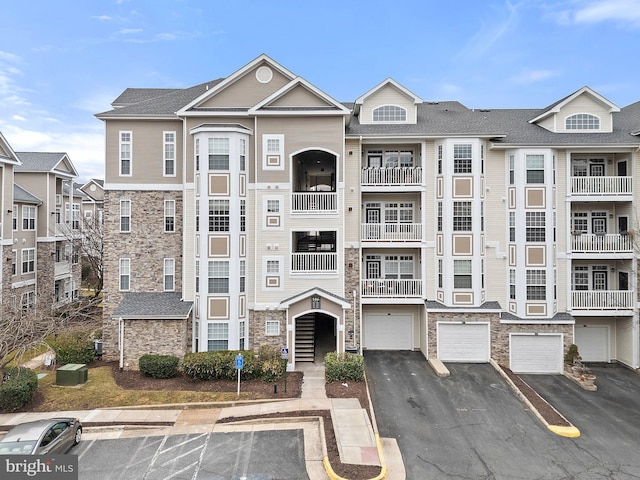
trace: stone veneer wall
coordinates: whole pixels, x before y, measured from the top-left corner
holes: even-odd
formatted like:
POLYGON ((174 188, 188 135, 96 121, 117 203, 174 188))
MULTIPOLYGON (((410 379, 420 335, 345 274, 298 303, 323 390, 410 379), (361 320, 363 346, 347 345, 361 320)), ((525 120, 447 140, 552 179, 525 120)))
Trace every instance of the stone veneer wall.
POLYGON ((565 353, 573 340, 573 325, 561 325, 544 323, 536 324, 507 324, 500 323, 500 314, 494 313, 471 312, 467 313, 455 313, 437 312, 428 314, 428 347, 429 353, 428 358, 437 358, 437 337, 436 326, 438 321, 464 321, 468 323, 479 322, 490 322, 491 348, 491 358, 500 364, 510 368, 509 355, 509 333, 563 333, 565 353))
POLYGON ((361 300, 360 293, 360 253, 359 249, 351 248, 345 249, 345 267, 344 265, 345 291, 346 299, 352 304, 352 308, 344 310, 345 336, 345 345, 349 346, 353 345, 354 338, 357 345, 360 337, 359 327, 360 325, 360 304, 361 300), (354 303, 353 293, 354 289, 356 292, 356 299, 354 303), (354 308, 355 310, 355 325, 354 322, 354 308))
POLYGON ((36 258, 37 292, 37 300, 39 308, 49 308, 53 305, 55 293, 55 242, 38 242, 36 250, 36 258))
MULTIPOLYGON (((110 318, 124 296, 119 290, 119 259, 123 257, 131 258, 130 292, 164 292, 164 258, 175 258, 175 290, 180 292, 182 288, 182 228, 183 220, 182 193, 171 191, 116 191, 106 190, 104 199, 103 254, 104 283, 103 334, 103 359, 108 360, 118 360, 118 321, 110 318), (164 233, 164 199, 175 199, 176 206, 175 232, 164 233), (120 199, 131 199, 131 233, 120 233, 120 199)), ((148 329, 139 332, 143 341, 151 342, 159 335, 152 330, 153 323, 148 323, 148 329)), ((186 332, 186 342, 191 343, 191 332, 186 332)))
POLYGON ((124 369, 138 369, 138 359, 145 354, 175 355, 182 358, 187 351, 187 336, 191 337, 190 322, 183 320, 125 320, 125 346, 124 369))
POLYGON ((258 348, 262 345, 272 345, 281 348, 286 347, 286 337, 287 331, 286 316, 286 312, 282 311, 261 311, 249 310, 249 324, 247 349, 252 349, 257 352, 258 348), (265 323, 267 319, 272 320, 280 320, 280 335, 265 335, 265 323))
POLYGON ((13 293, 11 288, 12 284, 12 254, 13 245, 3 245, 2 248, 2 282, 1 289, 3 301, 6 302, 7 300, 13 293))

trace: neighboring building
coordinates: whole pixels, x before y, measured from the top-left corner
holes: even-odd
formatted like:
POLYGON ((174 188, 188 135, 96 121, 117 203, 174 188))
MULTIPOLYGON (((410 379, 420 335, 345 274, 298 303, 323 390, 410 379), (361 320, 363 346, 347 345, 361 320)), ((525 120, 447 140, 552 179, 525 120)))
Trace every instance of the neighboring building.
POLYGON ((356 349, 420 350, 428 358, 466 362, 487 362, 491 357, 518 372, 561 372, 563 354, 571 343, 577 343, 585 361, 617 361, 637 369, 640 359, 636 271, 637 193, 633 188, 640 174, 640 102, 620 108, 586 86, 543 109, 472 110, 455 101, 427 102, 389 78, 350 103, 342 104, 263 54, 228 77, 183 89, 127 89, 114 101, 112 110, 97 115, 106 125, 106 164, 104 190, 104 355, 115 360, 121 354, 126 367, 135 367, 141 354, 255 348, 265 343, 289 348, 289 367, 314 358, 314 338, 330 336, 337 351, 356 349))
POLYGON ((83 185, 76 184, 76 186, 84 195, 82 199, 82 211, 84 216, 85 222, 92 222, 95 220, 100 226, 103 222, 104 198, 104 181, 100 179, 91 179, 83 185))

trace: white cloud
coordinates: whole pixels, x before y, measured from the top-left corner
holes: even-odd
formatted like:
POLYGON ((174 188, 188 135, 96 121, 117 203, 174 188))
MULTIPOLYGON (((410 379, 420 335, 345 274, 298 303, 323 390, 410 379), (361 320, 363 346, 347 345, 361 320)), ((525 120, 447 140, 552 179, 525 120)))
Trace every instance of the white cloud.
POLYGON ((20 57, 14 54, 8 52, 0 51, 0 60, 8 61, 13 62, 18 62, 21 60, 20 57))
POLYGON ((519 84, 529 84, 537 82, 546 80, 557 75, 557 73, 550 70, 525 70, 516 75, 510 78, 511 82, 519 84))
POLYGON ((26 122, 27 120, 26 118, 19 115, 14 115, 13 114, 12 119, 17 121, 26 122))
POLYGON ((115 35, 131 35, 141 33, 143 32, 143 29, 139 28, 125 28, 118 30, 115 35))
POLYGON ((573 9, 567 9, 555 12, 554 15, 559 24, 595 24, 610 21, 621 23, 627 26, 636 27, 640 27, 640 0, 597 0, 588 2, 583 6, 579 6, 573 9))
POLYGON ((102 21, 110 21, 114 19, 113 17, 106 15, 101 15, 97 16, 92 16, 91 18, 102 21))

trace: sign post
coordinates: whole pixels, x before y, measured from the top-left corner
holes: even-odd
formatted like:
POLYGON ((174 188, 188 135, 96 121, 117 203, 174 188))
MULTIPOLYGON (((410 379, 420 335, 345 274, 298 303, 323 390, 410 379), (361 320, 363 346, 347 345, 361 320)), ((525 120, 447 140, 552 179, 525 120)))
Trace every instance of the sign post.
POLYGON ((283 360, 284 374, 284 391, 286 394, 287 390, 287 364, 289 356, 289 349, 287 348, 282 348, 281 351, 281 356, 283 360))
POLYGON ((235 358, 235 369, 236 367, 238 373, 237 382, 237 394, 239 397, 240 393, 240 377, 241 371, 243 367, 243 356, 239 353, 235 358))

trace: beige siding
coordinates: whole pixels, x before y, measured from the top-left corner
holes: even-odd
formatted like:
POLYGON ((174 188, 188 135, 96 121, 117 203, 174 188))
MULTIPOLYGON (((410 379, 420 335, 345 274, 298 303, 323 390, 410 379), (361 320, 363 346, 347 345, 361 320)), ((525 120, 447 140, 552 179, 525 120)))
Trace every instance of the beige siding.
POLYGON ((0 234, 2 239, 11 239, 12 233, 12 213, 6 213, 13 208, 13 165, 6 164, 4 165, 0 165, 0 186, 2 194, 1 199, 2 205, 0 205, 2 216, 0 216, 1 226, 0 234))
MULTIPOLYGON (((600 121, 600 131, 610 132, 612 129, 612 122, 611 115, 609 112, 609 108, 604 106, 599 102, 595 101, 590 95, 584 94, 578 97, 564 106, 562 108, 558 114, 557 123, 557 128, 559 132, 567 131, 565 128, 565 119, 569 116, 579 113, 588 113, 599 117, 600 121)), ((574 130, 570 130, 570 132, 577 132, 574 130)))
POLYGON ((360 124, 367 124, 373 123, 373 110, 379 106, 388 105, 397 105, 407 109, 407 123, 416 123, 417 113, 417 108, 413 100, 401 92, 391 85, 386 85, 378 91, 369 96, 363 103, 360 114, 360 124))
POLYGON ((345 243, 348 247, 353 244, 356 248, 360 240, 360 231, 359 226, 362 222, 361 216, 360 195, 361 147, 358 141, 354 140, 347 140, 345 147, 345 153, 346 155, 344 164, 345 170, 345 183, 344 198, 345 206, 344 210, 345 226, 345 243))
POLYGON ((167 184, 182 185, 182 169, 182 130, 183 126, 181 121, 168 121, 146 122, 119 120, 108 120, 106 134, 106 151, 105 182, 113 184, 167 184), (132 176, 119 176, 119 145, 120 131, 132 131, 132 158, 131 162, 132 176), (177 174, 173 177, 164 177, 163 131, 176 131, 176 145, 175 149, 176 161, 175 169, 177 174))
POLYGON ((194 301, 195 289, 195 223, 193 220, 195 217, 195 196, 193 188, 184 191, 183 212, 182 218, 184 219, 183 226, 183 286, 182 293, 185 301, 194 301))
POLYGON ((329 103, 312 92, 302 85, 298 85, 283 96, 270 103, 269 106, 288 107, 326 107, 331 105, 329 103))
POLYGON ((615 327, 611 329, 611 333, 612 341, 616 343, 610 349, 610 356, 625 364, 633 366, 637 364, 633 356, 633 337, 634 333, 633 322, 633 317, 627 317, 625 318, 620 318, 616 320, 615 327))

